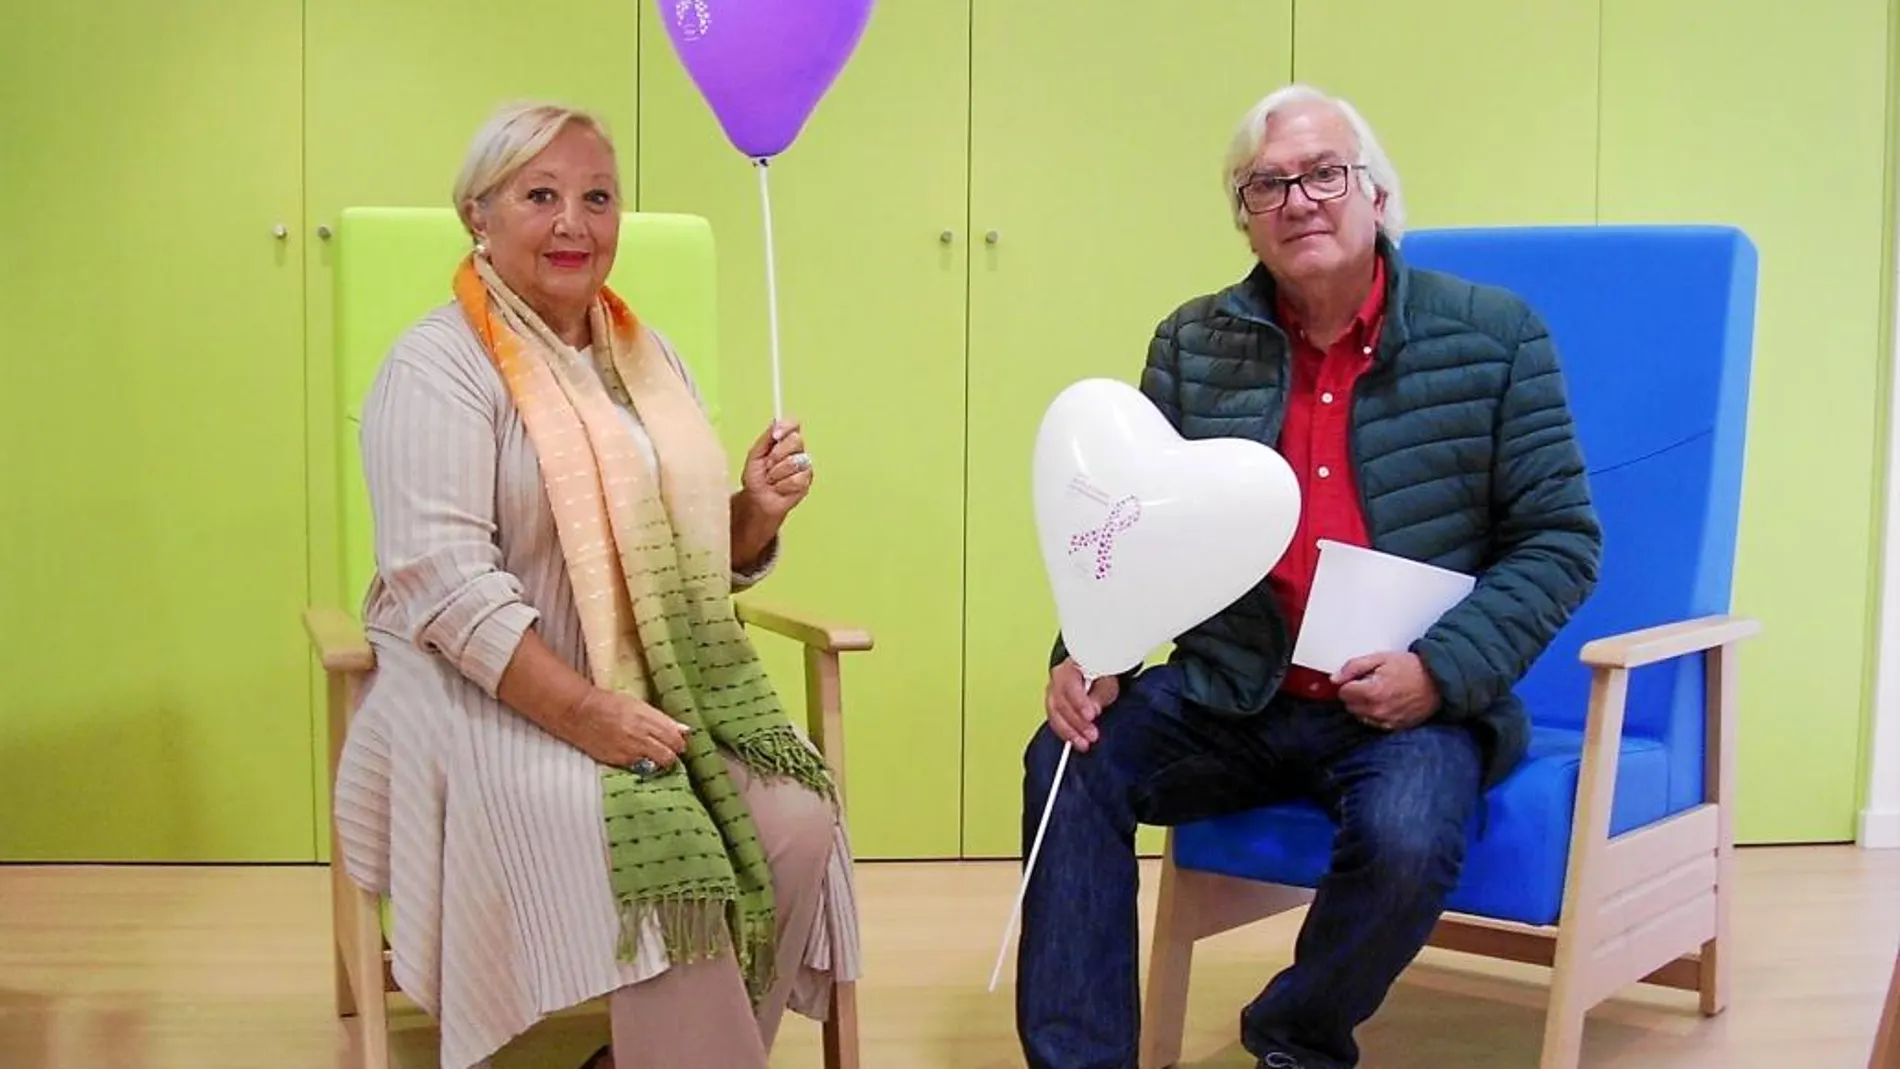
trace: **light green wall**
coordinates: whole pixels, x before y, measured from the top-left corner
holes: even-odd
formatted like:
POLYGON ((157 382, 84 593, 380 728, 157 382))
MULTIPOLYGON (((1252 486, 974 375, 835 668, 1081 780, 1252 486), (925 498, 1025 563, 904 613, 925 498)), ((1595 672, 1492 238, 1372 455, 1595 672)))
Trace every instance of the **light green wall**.
POLYGON ((1408 228, 1524 223, 1588 223, 1594 218, 1598 79, 1598 0, 1463 0, 1428 5, 1404 0, 1354 0, 1350 3, 1305 2, 1296 5, 1293 77, 1349 98, 1373 126, 1399 173, 1409 213, 1408 228))
MULTIPOLYGON (((1149 329, 1175 302, 1237 276, 1246 259, 1219 206, 1216 167, 1230 125, 1256 96, 1294 75, 1351 96, 1380 131, 1404 178, 1414 225, 1645 220, 1734 221, 1761 243, 1763 292, 1737 604, 1769 627, 1744 658, 1741 836, 1748 841, 1842 839, 1851 834, 1872 640, 1882 321, 1894 3, 1848 0, 1790 8, 1763 0, 1217 2, 1167 6, 951 0, 879 5, 859 53, 800 141, 773 166, 788 407, 808 424, 819 489, 788 530, 785 568, 758 594, 873 628, 880 648, 846 662, 854 837, 864 857, 1014 853, 1022 744, 1034 723, 1052 613, 1033 549, 1025 480, 1033 423, 1056 388, 1087 373, 1135 378, 1149 329)), ((0 821, 0 859, 301 859, 321 854, 323 731, 297 613, 310 600, 354 606, 336 571, 338 458, 329 340, 331 252, 313 233, 349 204, 441 204, 474 124, 502 99, 553 95, 606 113, 639 208, 707 213, 720 240, 721 398, 735 452, 769 416, 756 181, 686 81, 648 5, 562 0, 536 9, 535 26, 565 25, 559 63, 491 62, 521 10, 499 0, 261 0, 237 7, 182 0, 156 15, 118 0, 35 6, 0 41, 0 232, 27 254, 0 293, 11 336, 1 399, 0 666, 9 682, 0 729, 0 783, 46 803, 0 821)), ((770 641, 766 653, 788 695, 799 691, 794 650, 770 641)))
POLYGON ((1871 602, 1877 595, 1876 501, 1884 452, 1878 440, 1882 351, 1886 185, 1888 5, 1884 0, 1840 0, 1808 5, 1750 4, 1751 17, 1737 20, 1719 0, 1608 0, 1604 3, 1602 129, 1599 175, 1602 219, 1609 222, 1704 221, 1740 224, 1761 248, 1760 299, 1735 600, 1737 610, 1763 619, 1767 631, 1742 657, 1737 835, 1745 841, 1849 840, 1855 835, 1864 711, 1872 701, 1864 667, 1876 654, 1871 602))
POLYGON ((298 241, 273 237, 274 225, 299 226, 300 2, 187 0, 159 5, 75 0, 15 7, 0 38, 0 236, 6 252, 0 308, 0 610, 0 791, 0 859, 307 858, 314 838, 306 662, 296 616, 305 598, 302 275, 298 241))

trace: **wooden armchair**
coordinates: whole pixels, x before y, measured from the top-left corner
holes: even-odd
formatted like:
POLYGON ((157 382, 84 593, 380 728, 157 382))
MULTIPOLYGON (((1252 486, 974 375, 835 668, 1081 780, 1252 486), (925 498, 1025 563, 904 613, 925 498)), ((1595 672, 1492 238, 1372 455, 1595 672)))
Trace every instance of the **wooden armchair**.
MULTIPOLYGON (((1727 938, 1734 792, 1735 646, 1760 630, 1753 620, 1716 617, 1608 638, 1585 647, 1581 658, 1593 671, 1558 924, 1533 925, 1480 915, 1446 915, 1431 933, 1431 946, 1553 968, 1554 979, 1539 1069, 1577 1069, 1586 1012, 1627 985, 1642 982, 1699 992, 1700 1012, 1713 1016, 1726 1007, 1728 992, 1727 938), (1642 667, 1698 653, 1704 655, 1708 682, 1705 800, 1652 824, 1611 835, 1630 672, 1642 667)), ((1296 885, 1256 881, 1200 866, 1204 843, 1191 846, 1192 866, 1177 862, 1177 832, 1170 831, 1163 865, 1146 999, 1140 1064, 1145 1069, 1173 1066, 1179 1060, 1194 942, 1306 904, 1312 892, 1296 885)), ((1211 823, 1186 833, 1204 839, 1221 831, 1211 823)))
MULTIPOLYGON (((388 1069, 387 994, 398 990, 391 974, 379 897, 360 888, 345 873, 335 826, 332 820, 330 861, 335 945, 336 1010, 339 1017, 354 1022, 357 1069, 388 1069)), ((842 717, 840 654, 872 649, 872 638, 867 631, 826 625, 790 611, 770 608, 742 599, 736 605, 743 624, 788 638, 804 646, 807 732, 826 758, 843 800, 845 789, 844 735, 842 717)), ((337 765, 363 682, 375 666, 374 655, 357 621, 338 609, 312 609, 305 613, 306 630, 327 676, 330 784, 334 788, 337 765)), ((855 982, 835 982, 829 1015, 822 1028, 826 1069, 860 1069, 855 982)))
MULTIPOLYGON (((468 249, 468 236, 451 208, 349 207, 339 217, 336 241, 335 387, 338 482, 339 569, 342 590, 364 591, 375 573, 372 520, 355 440, 362 402, 394 338, 443 299, 443 279, 468 249)), ((630 211, 622 216, 617 262, 608 283, 677 345, 708 405, 714 424, 719 424, 715 248, 710 221, 697 216, 630 211)), ((358 1023, 361 1069, 385 1069, 388 1063, 385 993, 396 990, 389 972, 380 901, 349 880, 343 870, 332 820, 332 889, 337 949, 336 992, 338 1015, 358 1023)), ((871 649, 871 636, 862 630, 826 626, 797 614, 763 607, 744 596, 737 602, 741 623, 790 638, 804 646, 808 734, 825 755, 843 797, 845 773, 839 654, 871 649)), ((374 668, 374 656, 356 620, 336 609, 312 608, 304 616, 307 630, 327 676, 331 787, 361 683, 374 668)), ((825 1061, 829 1069, 858 1069, 856 1002, 852 983, 841 983, 832 992, 832 1011, 824 1028, 825 1061)))

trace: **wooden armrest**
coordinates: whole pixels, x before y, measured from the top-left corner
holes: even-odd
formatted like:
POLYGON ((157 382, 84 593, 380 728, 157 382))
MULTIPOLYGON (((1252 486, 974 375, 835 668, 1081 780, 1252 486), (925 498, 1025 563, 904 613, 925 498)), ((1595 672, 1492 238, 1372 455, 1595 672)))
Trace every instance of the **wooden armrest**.
POLYGON ((748 600, 736 601, 738 619, 745 624, 758 627, 793 640, 820 652, 835 653, 873 649, 873 638, 867 630, 828 625, 803 614, 783 608, 760 605, 748 600))
POLYGON ((304 613, 305 628, 326 672, 363 673, 371 671, 375 665, 375 657, 359 622, 340 609, 330 608, 311 608, 304 613))
POLYGON ((1664 625, 1598 639, 1585 644, 1580 653, 1580 661, 1595 668, 1631 669, 1689 654, 1732 644, 1755 636, 1762 629, 1759 621, 1750 618, 1718 615, 1664 625))

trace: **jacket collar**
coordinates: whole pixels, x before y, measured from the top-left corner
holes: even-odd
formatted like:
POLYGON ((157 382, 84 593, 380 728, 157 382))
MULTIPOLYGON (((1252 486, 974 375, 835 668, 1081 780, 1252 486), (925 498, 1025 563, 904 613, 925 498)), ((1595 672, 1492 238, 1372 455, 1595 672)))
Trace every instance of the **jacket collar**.
MULTIPOLYGON (((1376 238, 1375 252, 1385 264, 1386 310, 1378 348, 1374 361, 1375 365, 1389 362, 1409 340, 1410 328, 1407 301, 1410 280, 1408 268, 1397 248, 1382 231, 1376 238)), ((1263 265, 1257 263, 1247 276, 1221 294, 1216 306, 1223 312, 1245 321, 1269 327, 1278 332, 1285 333, 1276 313, 1277 283, 1263 265)))

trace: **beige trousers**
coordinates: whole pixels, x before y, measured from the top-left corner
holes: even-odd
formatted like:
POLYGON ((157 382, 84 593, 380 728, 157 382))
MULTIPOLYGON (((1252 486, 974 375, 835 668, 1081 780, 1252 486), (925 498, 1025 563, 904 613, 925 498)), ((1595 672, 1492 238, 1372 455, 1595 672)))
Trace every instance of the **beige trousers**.
POLYGON ((772 874, 777 930, 776 983, 754 1014, 732 953, 687 965, 674 965, 652 979, 614 991, 609 1000, 615 1069, 685 1069, 702 1066, 723 1069, 767 1069, 767 1053, 772 1045, 821 902, 822 886, 832 847, 836 816, 829 802, 793 782, 766 783, 728 755, 733 782, 750 808, 772 874))

